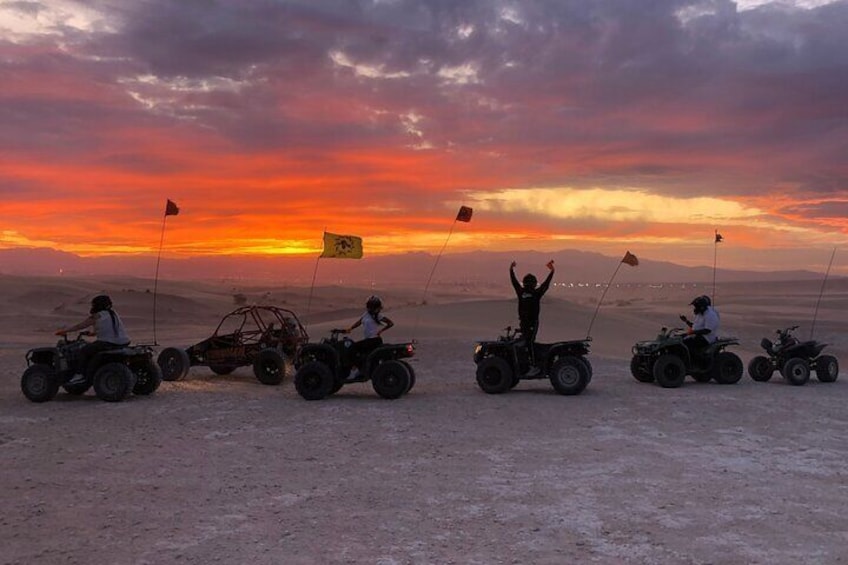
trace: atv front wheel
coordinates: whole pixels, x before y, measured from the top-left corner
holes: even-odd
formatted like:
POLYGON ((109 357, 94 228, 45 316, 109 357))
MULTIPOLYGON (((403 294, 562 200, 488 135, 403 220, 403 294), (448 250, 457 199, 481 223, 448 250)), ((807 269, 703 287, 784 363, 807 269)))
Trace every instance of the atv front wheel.
POLYGON ((550 371, 549 379, 554 389, 561 395, 576 395, 581 393, 587 386, 590 378, 589 373, 584 363, 579 358, 571 356, 564 356, 555 361, 550 371))
POLYGON ((644 367, 639 356, 634 355, 631 360, 630 367, 632 376, 639 382, 648 383, 654 382, 654 377, 651 371, 644 367))
POLYGON ((58 392, 59 388, 58 379, 52 367, 44 364, 34 364, 26 369, 21 378, 21 389, 25 397, 33 402, 40 403, 52 400, 58 392))
POLYGON ((375 392, 384 399, 396 399, 406 393, 410 386, 411 379, 409 371, 405 365, 399 361, 395 360, 388 360, 378 365, 373 371, 371 376, 372 386, 375 392))
POLYGON ((256 357, 253 364, 253 370, 256 377, 262 384, 271 385, 278 385, 283 381, 286 374, 286 365, 285 358, 275 349, 268 348, 260 351, 256 357))
POLYGON ((682 360, 677 356, 670 354, 666 354, 661 356, 655 361, 653 369, 653 375, 657 383, 664 388, 676 388, 682 386, 684 382, 686 374, 685 366, 682 360))
POLYGON ((513 371, 508 362, 502 358, 493 356, 482 359, 477 365, 476 378, 479 387, 485 392, 489 394, 499 394, 505 392, 514 386, 513 381, 516 376, 513 371))
POLYGON ((839 366, 838 361, 835 357, 828 355, 822 355, 816 359, 815 363, 816 369, 816 375, 819 381, 825 383, 832 383, 837 380, 839 373, 839 366))
POLYGON ((800 386, 805 384, 808 382, 810 374, 810 370, 808 362, 804 359, 795 357, 786 361, 781 371, 783 375, 789 383, 795 386, 800 386))
POLYGON ((744 366, 740 358, 734 353, 727 351, 721 351, 716 357, 713 372, 713 377, 718 384, 735 384, 742 378, 744 371, 744 366))
POLYGON ((294 379, 295 388, 302 398, 306 400, 320 400, 331 394, 334 388, 335 380, 330 368, 323 362, 312 361, 301 366, 296 373, 294 379))
POLYGON ((178 348, 170 347, 164 349, 159 355, 157 361, 162 373, 163 380, 168 381, 180 381, 188 374, 190 367, 190 360, 188 354, 185 350, 178 348))
POLYGON ((111 362, 103 365, 94 373, 93 384, 96 395, 102 400, 109 402, 120 402, 130 395, 136 383, 136 377, 127 365, 117 362, 111 362))
POLYGON ((766 356, 756 356, 751 359, 748 365, 748 372, 750 377, 757 382, 766 382, 771 379, 774 371, 774 368, 771 361, 766 356))

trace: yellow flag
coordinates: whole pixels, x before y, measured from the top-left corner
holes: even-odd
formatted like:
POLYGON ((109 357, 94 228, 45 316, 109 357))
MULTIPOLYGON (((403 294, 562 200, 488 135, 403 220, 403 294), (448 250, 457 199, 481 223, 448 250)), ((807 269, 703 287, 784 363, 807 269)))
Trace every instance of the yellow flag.
POLYGON ((363 251, 362 238, 350 235, 342 235, 325 232, 323 238, 323 251, 320 258, 336 258, 359 259, 363 257, 363 251))

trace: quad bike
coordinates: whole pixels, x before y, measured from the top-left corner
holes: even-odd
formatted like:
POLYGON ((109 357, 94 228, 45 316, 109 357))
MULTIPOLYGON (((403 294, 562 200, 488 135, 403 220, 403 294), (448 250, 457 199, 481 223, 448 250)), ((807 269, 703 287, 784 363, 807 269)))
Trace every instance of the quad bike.
POLYGON ((491 394, 498 394, 506 392, 516 386, 520 380, 541 379, 549 379, 555 391, 563 395, 576 395, 581 393, 591 381, 593 370, 585 356, 589 353, 589 338, 583 340, 565 341, 547 344, 533 343, 535 364, 531 363, 529 351, 519 331, 508 326, 496 341, 481 341, 475 345, 473 360, 477 366, 476 379, 479 387, 485 392, 491 394))
POLYGON ((740 379, 744 371, 743 363, 736 354, 725 350, 728 346, 740 344, 736 338, 719 338, 704 349, 693 353, 683 339, 689 334, 682 328, 669 329, 664 326, 654 340, 636 342, 632 349, 631 374, 637 381, 646 383, 655 382, 663 388, 675 388, 683 385, 686 375, 690 375, 698 382, 704 383, 713 380, 720 384, 736 384, 740 379))
POLYGON ((59 340, 55 347, 40 347, 29 350, 26 355, 27 367, 21 378, 21 388, 24 395, 33 402, 44 402, 52 400, 61 388, 71 395, 82 395, 92 386, 98 398, 111 402, 120 402, 131 394, 149 395, 157 390, 162 380, 161 371, 153 359, 153 351, 149 345, 120 346, 99 352, 90 359, 86 367, 82 367, 81 351, 87 343, 83 338, 89 332, 82 332, 73 341, 66 336, 59 340), (73 378, 80 374, 85 377, 82 382, 71 382, 73 378))
POLYGON ((412 357, 415 351, 414 343, 392 344, 380 345, 361 359, 351 352, 355 341, 346 336, 342 337, 347 331, 342 329, 332 329, 328 338, 323 338, 321 342, 304 345, 300 350, 295 360, 296 372, 294 381, 297 392, 306 400, 320 400, 337 392, 346 384, 370 381, 375 392, 380 396, 387 399, 396 399, 408 393, 414 385, 416 379, 414 369, 406 359, 412 357), (352 369, 358 366, 358 372, 352 369))
POLYGON ((287 359, 292 359, 298 347, 308 341, 308 334, 293 311, 272 306, 245 306, 237 309, 224 316, 212 336, 185 349, 170 347, 162 350, 158 358, 158 363, 162 370, 164 381, 181 381, 192 366, 208 366, 216 375, 227 375, 242 366, 252 366, 254 374, 262 384, 279 385, 287 374, 287 359))
POLYGON ((778 370, 789 383, 796 386, 804 385, 808 382, 811 371, 815 371, 819 381, 825 383, 831 383, 837 380, 839 373, 838 360, 832 355, 821 355, 822 350, 828 345, 814 340, 801 341, 791 333, 799 327, 798 325, 776 330, 777 340, 773 343, 766 338, 762 338, 761 345, 769 356, 756 356, 748 363, 748 372, 752 379, 759 382, 768 381, 772 376, 774 371, 778 370))

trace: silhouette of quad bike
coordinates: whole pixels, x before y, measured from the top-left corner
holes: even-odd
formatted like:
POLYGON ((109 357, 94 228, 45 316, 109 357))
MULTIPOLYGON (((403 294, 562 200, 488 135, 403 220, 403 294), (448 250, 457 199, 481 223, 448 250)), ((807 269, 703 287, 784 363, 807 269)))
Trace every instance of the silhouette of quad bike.
POLYGON ((542 379, 549 379, 555 391, 563 395, 576 395, 582 393, 591 380, 593 372, 591 364, 586 357, 589 352, 589 339, 557 342, 548 344, 534 343, 534 356, 536 364, 531 364, 528 349, 519 331, 507 326, 497 341, 483 341, 475 344, 474 361, 477 366, 476 377, 478 386, 485 392, 491 394, 498 394, 506 392, 515 387, 521 380, 542 379))
POLYGON ((308 335, 295 313, 289 310, 272 306, 247 306, 238 308, 224 316, 212 336, 185 349, 170 347, 163 349, 158 358, 164 381, 181 381, 193 366, 208 366, 216 375, 226 375, 243 366, 251 366, 256 377, 262 384, 277 385, 283 381, 287 373, 287 365, 294 357, 298 348, 308 342, 308 335))
POLYGON ((297 370, 294 381, 297 392, 306 400, 320 400, 334 394, 347 384, 370 381, 375 392, 384 399, 396 399, 408 393, 413 387, 416 381, 415 371, 407 359, 413 357, 415 352, 414 343, 384 344, 379 346, 362 358, 354 354, 354 341, 347 336, 342 337, 347 331, 340 329, 333 329, 328 337, 317 343, 307 344, 301 348, 295 361, 297 370), (358 372, 353 371, 354 366, 358 367, 358 372))
POLYGON ((162 380, 161 372, 153 359, 152 349, 148 345, 118 346, 95 354, 83 368, 82 363, 82 350, 87 343, 83 338, 89 332, 81 332, 75 339, 61 338, 55 347, 40 347, 29 350, 26 355, 27 367, 21 378, 21 391, 30 401, 39 403, 53 400, 61 387, 70 395, 82 395, 93 387, 97 397, 107 402, 119 402, 127 398, 130 394, 149 395, 157 390, 162 380), (81 382, 69 382, 81 373, 84 378, 81 382))
POLYGON ((737 338, 719 338, 697 355, 693 354, 683 339, 689 334, 682 328, 667 329, 663 327, 655 340, 637 342, 632 349, 633 355, 630 366, 632 376, 639 382, 649 383, 654 382, 664 388, 676 388, 682 386, 687 375, 691 375, 697 382, 705 383, 713 380, 720 384, 736 384, 741 378, 745 369, 741 360, 735 353, 724 350, 729 346, 738 345, 737 338))
POLYGON ((752 379, 759 382, 769 381, 777 369, 789 383, 796 386, 805 385, 809 380, 811 371, 815 371, 819 381, 823 383, 831 383, 837 380, 839 373, 839 363, 835 356, 820 354, 827 344, 813 340, 801 341, 791 333, 799 327, 798 325, 776 330, 778 336, 774 344, 766 338, 762 339, 761 346, 766 352, 768 356, 756 356, 749 361, 748 372, 752 379))

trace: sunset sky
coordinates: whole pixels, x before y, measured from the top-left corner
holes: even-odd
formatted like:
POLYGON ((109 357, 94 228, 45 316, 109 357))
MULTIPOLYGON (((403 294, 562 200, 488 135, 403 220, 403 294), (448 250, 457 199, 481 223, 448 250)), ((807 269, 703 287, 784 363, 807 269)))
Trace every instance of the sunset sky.
MULTIPOLYGON (((256 253, 318 255, 323 231, 363 236, 366 254, 441 250, 460 204, 474 207, 473 221, 455 226, 448 251, 577 249, 617 255, 628 249, 640 256, 692 265, 712 264, 716 229, 722 234, 721 267, 753 269, 825 269, 832 250, 848 241, 848 0, 769 1, 681 0, 167 0, 0 0, 0 248, 48 247, 85 255, 156 254, 166 199, 175 200, 182 212, 167 219, 166 256, 256 253)), ((848 273, 838 254, 835 271, 848 273)))

